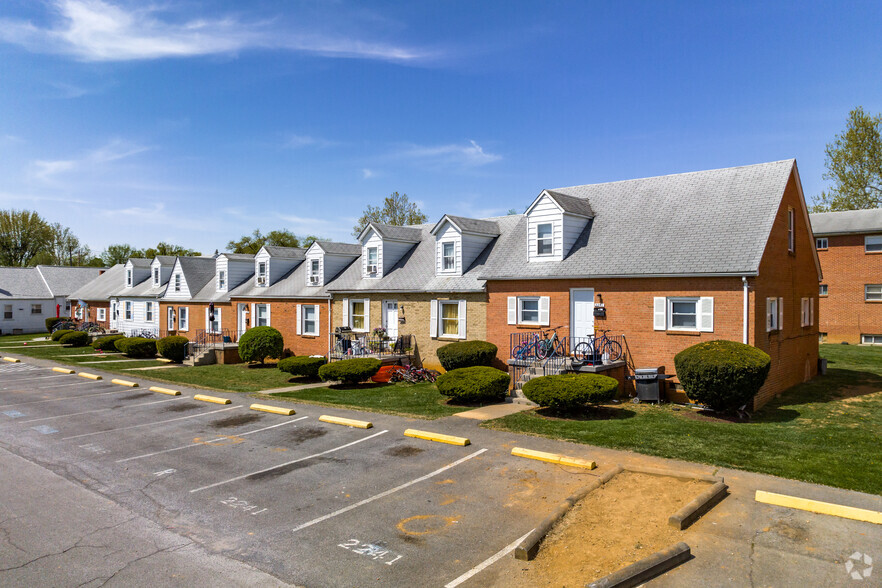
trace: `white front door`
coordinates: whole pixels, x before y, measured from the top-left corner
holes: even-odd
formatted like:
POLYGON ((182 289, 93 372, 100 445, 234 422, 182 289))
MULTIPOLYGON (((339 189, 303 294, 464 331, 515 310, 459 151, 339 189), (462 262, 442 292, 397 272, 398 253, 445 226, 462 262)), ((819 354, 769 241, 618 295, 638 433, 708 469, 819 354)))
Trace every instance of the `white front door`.
POLYGON ((397 301, 385 301, 384 304, 383 318, 385 327, 387 332, 387 336, 391 339, 396 339, 398 335, 398 305, 397 301))
POLYGON ((115 301, 111 303, 110 312, 109 325, 110 329, 117 329, 118 325, 117 306, 117 302, 115 301))
POLYGON ((588 337, 593 337, 594 333, 594 289, 573 289, 570 291, 571 303, 570 336, 573 338, 573 346, 584 340, 588 337))
POLYGON ((239 303, 237 309, 237 314, 238 318, 237 322, 238 330, 237 338, 244 334, 247 329, 246 321, 247 317, 247 312, 248 304, 239 303))

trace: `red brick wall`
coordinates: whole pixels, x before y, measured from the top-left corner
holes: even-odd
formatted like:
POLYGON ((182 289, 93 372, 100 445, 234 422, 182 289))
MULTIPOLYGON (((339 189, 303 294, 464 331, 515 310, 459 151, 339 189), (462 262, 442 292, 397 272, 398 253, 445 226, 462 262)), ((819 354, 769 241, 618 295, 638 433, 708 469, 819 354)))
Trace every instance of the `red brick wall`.
POLYGON ((95 322, 105 329, 109 329, 110 311, 109 306, 109 302, 105 301, 86 301, 88 307, 87 314, 84 321, 91 322, 95 322), (97 308, 105 308, 105 321, 99 321, 97 315, 97 308))
POLYGON ((864 235, 827 236, 829 249, 818 251, 823 273, 822 283, 828 286, 828 296, 821 298, 819 304, 820 315, 819 331, 827 333, 826 342, 860 344, 862 334, 882 334, 882 302, 865 302, 864 285, 882 283, 882 253, 865 253, 864 235))
MULTIPOLYGON (((328 320, 330 308, 328 300, 287 299, 283 300, 275 299, 250 299, 233 301, 233 309, 230 314, 233 318, 233 329, 235 329, 235 310, 237 303, 241 302, 251 304, 270 304, 270 325, 280 331, 283 337, 286 350, 296 355, 327 355, 329 342, 328 329, 328 320), (297 304, 310 304, 319 306, 319 337, 296 335, 297 325, 297 304)), ((252 326, 254 318, 249 305, 249 318, 252 326)), ((227 319, 224 315, 223 320, 226 326, 227 319)))

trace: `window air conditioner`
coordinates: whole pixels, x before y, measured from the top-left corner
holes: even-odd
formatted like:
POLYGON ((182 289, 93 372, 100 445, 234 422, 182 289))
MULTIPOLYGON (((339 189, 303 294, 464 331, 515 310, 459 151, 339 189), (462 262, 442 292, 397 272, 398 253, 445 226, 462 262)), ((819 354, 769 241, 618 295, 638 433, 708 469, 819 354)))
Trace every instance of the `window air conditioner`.
POLYGON ((374 274, 378 273, 378 265, 374 264, 375 265, 368 265, 367 268, 367 273, 370 274, 374 274))
POLYGON ((264 276, 258 276, 257 281, 257 285, 261 286, 265 286, 266 284, 266 277, 264 276))
POLYGON ((320 276, 314 275, 309 277, 309 283, 312 285, 318 285, 320 281, 320 276))

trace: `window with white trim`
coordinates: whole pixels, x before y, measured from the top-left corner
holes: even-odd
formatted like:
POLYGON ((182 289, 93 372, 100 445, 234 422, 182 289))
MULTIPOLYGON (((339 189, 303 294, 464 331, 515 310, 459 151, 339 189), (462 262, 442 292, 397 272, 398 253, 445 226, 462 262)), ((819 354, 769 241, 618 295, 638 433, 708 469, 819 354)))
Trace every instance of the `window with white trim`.
POLYGON ((159 286, 160 284, 160 268, 158 267, 154 267, 153 270, 153 285, 155 286, 159 286))
POLYGON ((791 207, 788 211, 788 251, 792 253, 795 251, 795 212, 791 207))
POLYGON ((31 304, 31 314, 33 315, 37 315, 42 314, 42 304, 31 304))
POLYGON ((828 285, 826 284, 820 284, 819 287, 819 295, 822 296, 828 296, 828 285))
POLYGON ((865 285, 865 301, 882 301, 882 285, 865 285))
POLYGON ((133 274, 132 269, 127 269, 126 272, 126 286, 130 288, 133 284, 133 274))
POLYGON ((147 322, 153 322, 153 302, 147 301, 145 304, 145 318, 147 322))
POLYGON ((98 308, 97 311, 97 320, 100 321, 105 321, 106 319, 106 308, 98 308))
POLYGON ((442 250, 442 271, 455 271, 456 266, 455 253, 455 243, 451 241, 446 242, 442 242, 441 246, 442 250))
POLYGON ((367 247, 367 266, 366 270, 368 275, 378 274, 378 247, 367 247))
POLYGON ((177 292, 181 292, 182 278, 180 273, 176 273, 174 277, 174 291, 177 292))
POLYGON ((269 305, 265 304, 255 304, 255 326, 269 326, 269 305))
POLYGON ((257 286, 267 286, 267 262, 263 261, 258 262, 257 279, 257 286))
POLYGON ((779 331, 783 329, 783 298, 777 297, 768 297, 766 300, 766 332, 779 331))
POLYGON ((459 326, 459 301, 439 301, 440 310, 439 325, 439 337, 460 337, 459 326))
POLYGON ((178 330, 183 331, 188 331, 188 307, 178 307, 178 330))
POLYGON ((553 255, 553 223, 541 223, 537 225, 537 255, 553 255))
POLYGON ((125 320, 132 320, 133 315, 132 310, 132 302, 130 301, 126 301, 125 304, 125 320))
POLYGON ((318 305, 301 305, 301 334, 309 336, 316 336, 319 334, 318 327, 318 318, 319 314, 318 309, 318 305))
POLYGON ((210 311, 206 308, 206 314, 207 330, 211 333, 221 333, 221 326, 222 322, 221 317, 222 308, 214 308, 214 318, 212 321, 210 311))
POLYGON ((882 345, 882 335, 871 335, 861 334, 861 340, 862 344, 877 345, 882 345))
POLYGON ((4 319, 7 320, 13 319, 13 305, 9 304, 5 304, 7 305, 4 305, 4 319))
POLYGON ((350 303, 349 315, 350 321, 350 328, 355 331, 366 331, 367 327, 365 319, 365 309, 367 302, 364 300, 351 300, 350 303))
POLYGON ((674 330, 698 330, 698 298, 668 298, 668 321, 669 329, 674 330))
POLYGON ((218 275, 218 290, 226 290, 226 270, 219 270, 218 275))
POLYGON ((513 325, 548 325, 550 314, 550 297, 546 296, 524 296, 520 297, 510 296, 507 302, 507 311, 508 324, 513 325))
POLYGON ((321 281, 320 272, 320 259, 310 259, 309 283, 314 285, 318 285, 321 281))
POLYGON ((865 236, 865 252, 869 253, 872 252, 882 252, 882 236, 878 235, 874 236, 865 236))
POLYGON ((816 249, 820 250, 824 250, 828 249, 828 238, 816 238, 816 249))
POLYGON ((653 330, 659 330, 693 332, 713 332, 714 314, 714 297, 684 296, 677 297, 655 297, 653 305, 653 330))
POLYGON ((175 314, 174 307, 169 306, 167 310, 167 331, 174 331, 175 321, 175 314))
POLYGON ((529 323, 539 323, 539 297, 518 297, 518 324, 529 323))
POLYGON ((814 298, 801 298, 801 326, 805 327, 814 325, 814 298))

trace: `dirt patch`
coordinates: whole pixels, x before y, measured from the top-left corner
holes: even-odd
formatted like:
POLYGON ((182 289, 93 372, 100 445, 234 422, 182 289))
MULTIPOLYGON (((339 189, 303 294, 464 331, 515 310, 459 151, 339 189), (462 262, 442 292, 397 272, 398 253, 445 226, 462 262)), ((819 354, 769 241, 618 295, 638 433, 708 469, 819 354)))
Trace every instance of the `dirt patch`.
POLYGON ((424 449, 412 446, 399 446, 390 448, 382 452, 386 455, 394 457, 408 457, 416 455, 423 452, 424 449))
POLYGON ((862 386, 850 386, 839 388, 835 393, 836 398, 846 404, 863 401, 865 399, 878 399, 882 393, 878 386, 868 385, 862 386))
POLYGON ((592 492, 572 509, 545 539, 535 560, 531 562, 519 562, 510 568, 510 578, 500 578, 499 585, 520 586, 580 586, 607 575, 682 540, 683 533, 668 524, 667 518, 711 485, 706 482, 627 472, 622 472, 601 488, 592 492))
POLYGON ((316 427, 306 427, 290 430, 287 434, 286 439, 296 444, 299 444, 309 440, 322 437, 328 433, 327 429, 316 427))
POLYGON ((119 399, 122 401, 126 401, 155 396, 152 392, 144 392, 121 398, 119 399))
POLYGON ((182 412, 197 409, 205 405, 193 403, 177 403, 172 405, 165 407, 165 412, 182 412))
POLYGON ((307 468, 320 463, 329 463, 340 462, 344 461, 336 458, 319 457, 277 467, 260 473, 249 475, 245 479, 249 481, 260 481, 270 479, 277 478, 294 471, 307 468))
POLYGON ((242 415, 233 416, 213 422, 209 425, 214 428, 228 428, 248 424, 262 419, 262 416, 253 413, 242 415))

